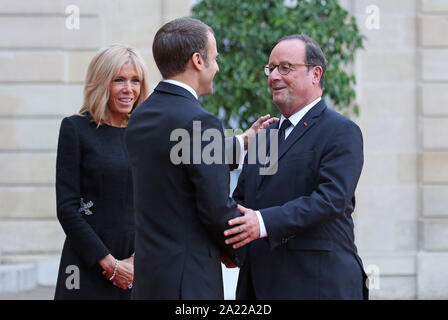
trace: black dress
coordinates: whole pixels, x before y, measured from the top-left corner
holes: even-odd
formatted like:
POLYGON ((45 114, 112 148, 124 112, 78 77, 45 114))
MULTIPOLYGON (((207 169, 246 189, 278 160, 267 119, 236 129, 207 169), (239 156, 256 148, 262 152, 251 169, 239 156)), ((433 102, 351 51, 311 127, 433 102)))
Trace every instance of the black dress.
POLYGON ((125 129, 106 125, 97 126, 91 119, 90 114, 84 116, 76 115, 63 119, 60 128, 56 166, 56 185, 57 215, 66 236, 61 258, 55 294, 55 299, 130 299, 131 290, 123 290, 115 286, 103 275, 98 261, 110 253, 119 260, 130 257, 134 252, 134 220, 132 179, 124 137, 125 129))

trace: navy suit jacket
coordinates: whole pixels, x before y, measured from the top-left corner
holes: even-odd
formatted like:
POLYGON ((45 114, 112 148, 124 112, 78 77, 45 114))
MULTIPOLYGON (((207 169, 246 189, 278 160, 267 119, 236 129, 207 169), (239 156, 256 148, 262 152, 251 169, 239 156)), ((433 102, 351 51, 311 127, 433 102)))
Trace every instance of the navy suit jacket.
MULTIPOLYGON (((223 299, 223 283, 220 257, 223 252, 232 258, 236 264, 242 265, 245 248, 235 251, 229 246, 225 246, 223 233, 228 227, 227 221, 241 215, 237 209, 236 204, 229 196, 229 167, 222 158, 221 164, 193 163, 191 158, 189 164, 174 164, 170 156, 172 148, 180 141, 171 141, 171 135, 175 129, 184 129, 193 143, 193 121, 201 121, 201 134, 208 129, 217 129, 223 138, 223 129, 219 120, 204 109, 193 95, 183 88, 161 81, 147 100, 133 111, 126 132, 126 140, 133 175, 134 189, 135 222, 136 226, 133 299, 223 299)), ((210 143, 199 141, 199 153, 210 143)), ((190 149, 192 158, 194 151, 194 145, 190 149)))
MULTIPOLYGON (((245 164, 233 195, 234 199, 246 207, 260 210, 269 237, 256 240, 249 244, 247 260, 240 271, 237 289, 237 299, 253 298, 254 293, 257 299, 367 299, 366 278, 354 241, 354 225, 351 217, 355 204, 355 191, 363 164, 363 145, 362 134, 358 126, 352 121, 327 107, 322 99, 304 117, 293 130, 278 150, 278 166, 276 174, 260 176, 259 168, 265 164, 245 164)), ((267 129, 268 138, 270 129, 278 129, 278 122, 267 129)))

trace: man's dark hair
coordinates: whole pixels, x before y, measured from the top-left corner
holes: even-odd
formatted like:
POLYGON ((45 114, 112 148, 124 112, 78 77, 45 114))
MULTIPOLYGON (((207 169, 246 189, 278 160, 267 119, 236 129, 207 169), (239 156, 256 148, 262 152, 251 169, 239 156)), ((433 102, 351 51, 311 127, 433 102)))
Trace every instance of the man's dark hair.
POLYGON ((312 65, 307 67, 308 72, 313 66, 320 66, 323 70, 319 85, 322 90, 324 87, 324 76, 326 71, 327 61, 323 52, 320 47, 315 40, 305 34, 299 34, 289 35, 282 38, 277 42, 277 44, 283 41, 288 40, 292 40, 296 39, 304 42, 306 46, 306 50, 305 63, 312 65))
POLYGON ((178 18, 167 23, 160 28, 156 34, 153 43, 152 49, 154 58, 158 68, 165 79, 185 71, 186 65, 188 61, 194 53, 199 52, 204 59, 207 67, 208 63, 207 49, 208 31, 213 34, 213 30, 206 24, 199 20, 191 18, 178 18))

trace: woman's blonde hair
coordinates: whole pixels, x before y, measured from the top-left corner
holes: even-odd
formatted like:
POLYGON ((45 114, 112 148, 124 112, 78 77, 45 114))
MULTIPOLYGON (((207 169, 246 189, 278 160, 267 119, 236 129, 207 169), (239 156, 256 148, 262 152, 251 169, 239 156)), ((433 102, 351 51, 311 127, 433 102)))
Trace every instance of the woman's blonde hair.
POLYGON ((95 123, 99 126, 107 121, 107 105, 110 93, 109 87, 114 77, 118 75, 122 66, 129 62, 133 63, 138 74, 141 85, 140 94, 133 107, 133 109, 144 101, 147 97, 149 93, 148 74, 146 65, 140 54, 134 49, 130 47, 118 44, 115 44, 99 50, 90 63, 88 69, 85 82, 84 93, 84 100, 83 105, 78 112, 82 114, 89 112, 95 123))

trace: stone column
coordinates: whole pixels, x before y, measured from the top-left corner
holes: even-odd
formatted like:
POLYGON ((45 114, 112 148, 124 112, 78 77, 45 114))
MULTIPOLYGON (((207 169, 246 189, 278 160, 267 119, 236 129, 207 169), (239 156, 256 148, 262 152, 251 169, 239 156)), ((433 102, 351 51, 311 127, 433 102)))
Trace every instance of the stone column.
POLYGON ((417 0, 353 0, 341 2, 356 16, 359 28, 367 38, 364 49, 357 56, 354 67, 357 78, 357 100, 360 106, 360 118, 353 118, 360 125, 364 138, 364 168, 356 191, 357 205, 354 215, 356 243, 366 271, 371 276, 370 295, 371 299, 416 299, 416 256, 418 249, 418 234, 419 194, 417 175, 417 161, 418 157, 417 140, 417 68, 416 28, 417 0))
POLYGON ((419 184, 421 192, 420 225, 420 238, 417 268, 417 293, 419 299, 448 299, 448 293, 448 38, 447 34, 448 26, 448 2, 441 0, 421 0, 418 10, 418 40, 420 73, 419 74, 419 108, 418 112, 420 168, 419 177, 419 184))

